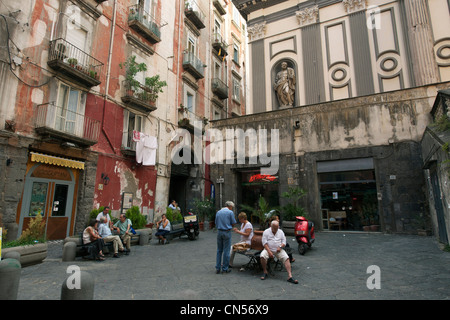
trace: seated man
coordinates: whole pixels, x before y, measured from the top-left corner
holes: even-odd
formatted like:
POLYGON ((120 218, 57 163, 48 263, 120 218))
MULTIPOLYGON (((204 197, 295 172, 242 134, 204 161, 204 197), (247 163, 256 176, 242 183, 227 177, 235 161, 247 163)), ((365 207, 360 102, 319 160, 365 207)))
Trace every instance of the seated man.
POLYGON ((113 228, 117 231, 118 231, 121 239, 122 239, 123 243, 126 247, 125 255, 126 253, 126 255, 130 252, 131 238, 131 234, 132 234, 130 230, 131 224, 132 224, 130 219, 127 219, 125 214, 121 214, 119 220, 114 224, 113 228))
POLYGON ((112 242, 113 242, 114 253, 113 257, 118 258, 118 251, 119 249, 122 253, 124 251, 124 247, 123 247, 121 239, 116 235, 112 235, 111 230, 111 228, 109 227, 107 219, 104 217, 100 217, 100 223, 98 227, 98 230, 99 234, 102 238, 105 243, 112 242))
POLYGON ((271 222, 271 227, 265 230, 262 237, 262 244, 264 248, 260 255, 260 259, 264 274, 261 278, 261 280, 265 280, 268 276, 267 271, 267 263, 269 259, 275 256, 281 261, 283 262, 285 267, 288 274, 288 279, 287 281, 298 285, 298 281, 292 278, 291 267, 287 253, 283 249, 286 245, 286 240, 284 232, 279 228, 279 222, 275 220, 271 222))

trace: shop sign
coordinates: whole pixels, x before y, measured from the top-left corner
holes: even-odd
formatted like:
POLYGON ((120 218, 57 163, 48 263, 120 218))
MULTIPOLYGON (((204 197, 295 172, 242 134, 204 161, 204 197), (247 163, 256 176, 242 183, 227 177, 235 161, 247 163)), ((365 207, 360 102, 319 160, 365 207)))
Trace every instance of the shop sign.
POLYGON ((251 176, 249 180, 250 183, 255 182, 273 182, 278 179, 278 176, 268 175, 260 174, 256 174, 252 176, 251 176))

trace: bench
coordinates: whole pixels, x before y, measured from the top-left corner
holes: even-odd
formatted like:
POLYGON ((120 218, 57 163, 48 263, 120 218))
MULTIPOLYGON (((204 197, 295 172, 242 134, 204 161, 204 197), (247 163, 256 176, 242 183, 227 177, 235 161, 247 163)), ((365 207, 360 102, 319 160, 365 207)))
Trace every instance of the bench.
MULTIPOLYGON (((180 239, 185 232, 184 226, 182 222, 178 223, 170 223, 170 230, 168 234, 166 234, 166 239, 170 241, 174 238, 172 237, 178 236, 180 239)), ((160 243, 160 239, 158 239, 158 243, 160 243)))
MULTIPOLYGON (((250 250, 237 251, 235 252, 246 256, 249 260, 248 264, 241 266, 247 270, 262 270, 260 259, 260 255, 263 250, 248 249, 250 250)), ((267 270, 269 274, 274 275, 274 271, 279 270, 277 271, 282 271, 283 265, 275 256, 273 259, 269 259, 267 266, 267 270)), ((292 248, 286 246, 284 249, 288 255, 292 253, 292 248)))
MULTIPOLYGON (((91 249, 93 248, 93 244, 92 243, 84 244, 83 239, 83 232, 79 233, 79 243, 77 243, 77 248, 80 253, 82 257, 84 257, 88 255, 91 257, 92 257, 91 249)), ((108 249, 108 253, 113 252, 113 242, 107 242, 109 243, 105 243, 105 247, 108 249)))

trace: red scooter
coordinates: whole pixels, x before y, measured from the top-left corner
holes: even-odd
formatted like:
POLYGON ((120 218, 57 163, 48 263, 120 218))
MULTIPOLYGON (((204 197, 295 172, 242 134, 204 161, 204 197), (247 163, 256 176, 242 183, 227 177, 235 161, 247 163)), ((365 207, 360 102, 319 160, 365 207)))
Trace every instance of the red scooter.
POLYGON ((314 223, 301 216, 296 216, 295 233, 296 239, 298 243, 298 250, 299 254, 303 255, 306 253, 307 249, 311 248, 312 244, 315 240, 314 223))

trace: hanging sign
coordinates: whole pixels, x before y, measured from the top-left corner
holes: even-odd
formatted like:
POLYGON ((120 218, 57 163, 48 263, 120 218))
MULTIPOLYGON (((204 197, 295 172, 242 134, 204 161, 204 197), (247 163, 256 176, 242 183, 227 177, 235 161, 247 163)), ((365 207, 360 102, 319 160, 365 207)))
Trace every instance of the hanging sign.
POLYGON ((257 182, 261 181, 266 182, 272 182, 278 179, 278 177, 276 176, 270 175, 256 174, 252 176, 251 176, 249 180, 249 182, 257 182))

